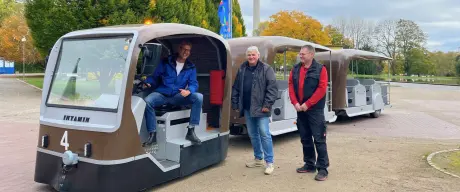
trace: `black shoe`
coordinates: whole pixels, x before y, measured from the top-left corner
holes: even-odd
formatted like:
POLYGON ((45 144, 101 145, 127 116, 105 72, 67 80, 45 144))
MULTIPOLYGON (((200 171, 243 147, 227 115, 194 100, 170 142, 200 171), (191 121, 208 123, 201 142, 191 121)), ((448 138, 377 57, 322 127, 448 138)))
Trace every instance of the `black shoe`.
POLYGON ((152 134, 151 132, 148 139, 144 144, 143 142, 143 147, 147 145, 151 145, 155 143, 156 143, 156 132, 152 132, 152 134))
POLYGON ((190 141, 194 144, 201 145, 201 141, 196 135, 194 131, 194 127, 192 127, 188 126, 187 129, 188 127, 187 136, 186 134, 186 139, 190 141))
POLYGON ((319 181, 323 181, 327 180, 328 172, 326 170, 322 169, 320 170, 319 170, 317 175, 315 176, 315 180, 319 181))
POLYGON ((315 167, 311 166, 309 166, 305 164, 303 167, 296 169, 297 173, 315 173, 316 171, 315 167))

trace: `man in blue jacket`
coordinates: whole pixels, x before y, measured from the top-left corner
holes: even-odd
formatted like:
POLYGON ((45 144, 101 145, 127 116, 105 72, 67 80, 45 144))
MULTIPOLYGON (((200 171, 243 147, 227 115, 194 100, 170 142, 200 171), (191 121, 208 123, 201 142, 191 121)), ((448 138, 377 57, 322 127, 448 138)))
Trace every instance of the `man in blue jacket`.
POLYGON ((145 98, 146 104, 145 116, 147 129, 150 135, 148 141, 144 144, 149 145, 156 142, 156 118, 154 108, 162 105, 169 104, 177 106, 192 105, 189 125, 187 126, 188 130, 186 137, 186 139, 196 144, 201 144, 200 139, 195 134, 194 127, 199 125, 203 99, 203 95, 197 92, 198 90, 198 85, 196 69, 195 65, 187 59, 190 55, 190 52, 192 47, 191 43, 184 41, 179 46, 178 53, 174 56, 170 56, 162 61, 156 68, 153 75, 148 76, 145 82, 155 90, 145 98))

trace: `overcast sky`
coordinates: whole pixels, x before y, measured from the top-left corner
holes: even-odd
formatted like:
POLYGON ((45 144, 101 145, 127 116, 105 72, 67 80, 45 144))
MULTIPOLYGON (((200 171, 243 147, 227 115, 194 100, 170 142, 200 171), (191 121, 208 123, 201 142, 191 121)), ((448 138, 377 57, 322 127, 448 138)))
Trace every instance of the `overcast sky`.
MULTIPOLYGON (((269 16, 281 10, 296 10, 301 11, 325 24, 332 24, 332 20, 340 16, 349 17, 359 17, 366 20, 371 20, 376 22, 386 19, 408 19, 416 22, 428 36, 427 46, 429 50, 452 51, 458 51, 460 46, 460 0, 260 0, 261 4, 260 12, 261 22, 267 20, 269 16)), ((239 0, 248 35, 252 35, 253 25, 253 0, 239 0)))

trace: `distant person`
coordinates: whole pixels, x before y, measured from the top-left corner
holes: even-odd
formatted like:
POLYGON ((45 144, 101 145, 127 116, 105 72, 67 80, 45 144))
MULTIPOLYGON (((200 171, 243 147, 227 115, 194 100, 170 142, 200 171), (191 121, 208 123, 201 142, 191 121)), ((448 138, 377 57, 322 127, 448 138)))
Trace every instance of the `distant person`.
POLYGON ((148 141, 143 145, 151 145, 152 143, 156 143, 156 117, 154 108, 164 105, 169 104, 177 106, 191 105, 190 120, 188 127, 187 125, 188 130, 185 138, 195 144, 201 144, 201 140, 195 134, 194 128, 199 125, 203 99, 203 95, 198 92, 198 85, 196 69, 195 65, 188 60, 192 46, 190 42, 183 41, 179 46, 178 54, 174 56, 170 56, 161 62, 156 68, 153 74, 147 77, 146 83, 155 90, 145 98, 147 106, 145 112, 146 124, 149 135, 148 141))
POLYGON ((300 59, 300 63, 296 64, 290 72, 289 83, 289 93, 291 102, 297 111, 297 127, 300 135, 303 148, 303 156, 304 166, 297 169, 297 173, 314 173, 318 171, 315 179, 319 181, 323 181, 327 179, 328 173, 329 161, 326 142, 326 127, 324 114, 325 102, 325 96, 328 84, 328 77, 326 68, 314 60, 315 48, 309 45, 304 45, 299 52, 300 59), (318 156, 316 160, 315 147, 318 156))
POLYGON ((260 54, 258 48, 254 46, 247 48, 246 54, 248 60, 241 65, 237 73, 232 89, 232 109, 233 109, 239 112, 239 117, 245 117, 248 133, 252 144, 255 157, 253 161, 246 163, 246 166, 251 168, 256 167, 260 167, 264 165, 264 159, 266 164, 265 169, 265 174, 272 174, 274 167, 272 138, 269 129, 269 118, 271 115, 271 108, 277 98, 277 92, 278 92, 275 73, 273 69, 270 65, 264 63, 259 60, 260 54))

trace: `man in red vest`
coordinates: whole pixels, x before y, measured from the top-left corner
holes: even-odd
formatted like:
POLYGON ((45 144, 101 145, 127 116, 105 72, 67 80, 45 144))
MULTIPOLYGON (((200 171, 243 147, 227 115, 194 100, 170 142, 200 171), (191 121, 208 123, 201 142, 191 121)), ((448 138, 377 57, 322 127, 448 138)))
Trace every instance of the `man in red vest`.
POLYGON ((306 45, 301 48, 299 54, 301 62, 294 66, 290 73, 289 82, 289 92, 291 102, 297 111, 297 127, 300 135, 303 148, 304 161, 305 163, 303 167, 297 169, 297 173, 314 173, 318 171, 315 179, 319 181, 323 181, 327 179, 328 173, 329 161, 326 142, 326 128, 324 112, 325 104, 325 96, 328 84, 328 77, 326 68, 314 60, 315 48, 309 45, 306 45), (315 147, 318 157, 316 160, 315 147))

